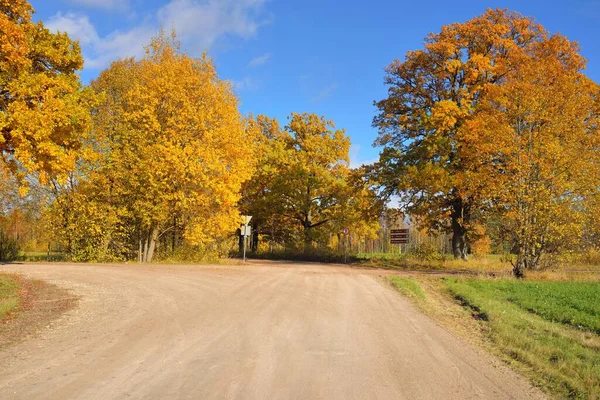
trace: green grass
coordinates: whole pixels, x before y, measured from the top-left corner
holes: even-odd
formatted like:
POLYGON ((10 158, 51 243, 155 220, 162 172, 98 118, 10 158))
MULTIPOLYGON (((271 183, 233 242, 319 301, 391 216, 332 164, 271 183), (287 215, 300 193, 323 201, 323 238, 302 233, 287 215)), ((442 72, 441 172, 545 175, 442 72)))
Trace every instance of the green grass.
POLYGON ((394 287, 401 293, 407 296, 417 298, 425 298, 426 294, 425 293, 418 282, 414 279, 410 278, 405 278, 394 276, 389 278, 389 280, 394 287))
POLYGON ((24 251, 19 255, 19 261, 34 262, 49 262, 66 261, 67 258, 65 253, 59 252, 52 252, 49 254, 46 252, 24 251))
POLYGON ((513 364, 528 376, 539 386, 548 390, 559 398, 600 399, 600 337, 597 332, 600 325, 600 282, 533 282, 445 278, 445 284, 453 295, 473 310, 475 315, 485 321, 485 329, 497 349, 513 364))
POLYGON ((2 321, 6 318, 9 313, 17 310, 19 306, 20 301, 19 296, 19 292, 20 286, 18 281, 16 277, 10 275, 0 274, 0 321, 2 321))

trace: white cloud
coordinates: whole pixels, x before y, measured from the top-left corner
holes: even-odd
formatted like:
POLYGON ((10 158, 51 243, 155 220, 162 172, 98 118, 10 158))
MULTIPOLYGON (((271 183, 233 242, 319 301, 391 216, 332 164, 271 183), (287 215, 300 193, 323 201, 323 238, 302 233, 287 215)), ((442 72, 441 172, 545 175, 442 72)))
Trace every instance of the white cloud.
POLYGON ((270 59, 271 55, 271 53, 266 53, 266 54, 254 58, 249 62, 248 66, 251 67, 257 67, 265 64, 270 59))
POLYGON ((157 14, 159 23, 167 29, 174 28, 177 32, 182 42, 187 43, 195 50, 206 50, 213 46, 217 39, 224 36, 237 36, 243 38, 253 37, 262 23, 258 16, 266 0, 210 0, 206 1, 184 0, 172 0, 168 4, 160 9, 157 14))
POLYGON ((350 168, 355 169, 360 167, 366 165, 372 164, 378 161, 378 159, 362 160, 359 154, 360 152, 360 145, 352 144, 349 151, 350 164, 350 168))
POLYGON ((100 69, 107 66, 111 62, 117 59, 129 57, 134 57, 139 58, 143 56, 145 51, 145 47, 149 44, 153 36, 157 34, 156 30, 148 26, 137 26, 128 31, 115 31, 100 40, 94 47, 94 52, 95 56, 86 61, 86 66, 95 69, 100 69))
POLYGON ((126 32, 115 31, 104 37, 100 37, 95 28, 90 22, 87 16, 70 12, 66 14, 59 13, 49 19, 46 25, 51 31, 67 32, 71 38, 79 41, 82 47, 85 60, 85 68, 100 69, 106 67, 110 62, 120 58, 129 57, 141 57, 144 53, 144 46, 148 44, 152 36, 156 34, 155 30, 149 26, 137 26, 126 32))
POLYGON ((70 37, 79 41, 82 46, 92 45, 98 42, 99 38, 95 28, 90 22, 88 17, 84 15, 79 15, 71 12, 64 14, 59 12, 48 21, 46 23, 47 28, 52 31, 66 32, 70 37))
POLYGON ((313 98, 311 102, 313 103, 317 103, 322 101, 326 99, 338 88, 338 84, 335 82, 330 85, 326 87, 318 93, 316 97, 313 98))
MULTIPOLYGON (((264 3, 268 0, 171 0, 146 21, 127 30, 117 30, 101 37, 86 15, 71 12, 65 14, 59 13, 49 19, 47 25, 51 30, 67 32, 72 38, 79 40, 82 46, 87 68, 98 69, 106 67, 111 61, 126 57, 141 57, 144 53, 144 48, 163 26, 166 30, 175 29, 179 39, 187 50, 194 54, 210 49, 218 39, 231 36, 246 39, 255 36, 260 26, 265 23, 262 10, 264 3)), ((100 0, 76 0, 80 3, 100 3, 100 0)), ((109 3, 125 3, 124 1, 108 0, 109 3)))
POLYGON ((88 7, 101 8, 113 10, 120 9, 126 9, 129 4, 129 0, 70 0, 71 3, 77 5, 88 7))
POLYGON ((239 92, 240 91, 255 90, 259 88, 260 86, 260 82, 253 78, 248 76, 247 76, 239 80, 232 80, 231 82, 233 85, 235 90, 239 92))

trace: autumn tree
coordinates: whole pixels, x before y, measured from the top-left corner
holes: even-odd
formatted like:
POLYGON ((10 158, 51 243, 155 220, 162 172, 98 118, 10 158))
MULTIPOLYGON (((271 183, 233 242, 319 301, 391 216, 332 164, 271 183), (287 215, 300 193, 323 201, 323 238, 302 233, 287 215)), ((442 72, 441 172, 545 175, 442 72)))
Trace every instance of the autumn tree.
POLYGON ((89 94, 83 90, 76 71, 82 69, 83 61, 79 45, 63 33, 53 34, 39 22, 34 24, 31 20, 33 9, 26 0, 0 0, 0 149, 2 160, 23 185, 25 176, 35 173, 41 183, 47 183, 51 178, 64 179, 65 174, 73 169, 79 154, 81 134, 89 127, 89 94))
POLYGON ((253 178, 246 183, 241 204, 243 212, 253 215, 256 230, 271 237, 276 236, 278 241, 288 245, 294 240, 294 231, 300 231, 304 251, 309 251, 315 243, 325 246, 331 234, 337 234, 345 225, 367 236, 376 232, 378 204, 373 191, 369 190, 358 174, 350 171, 348 156, 350 142, 343 130, 337 130, 331 121, 313 114, 301 114, 293 113, 288 124, 283 130, 276 120, 261 116, 256 119, 262 133, 257 153, 259 157, 257 171, 253 178))
POLYGON ((588 209, 597 199, 600 159, 600 138, 598 130, 598 111, 595 104, 600 93, 599 87, 582 73, 585 63, 576 44, 559 35, 550 36, 542 30, 539 40, 532 45, 527 56, 520 59, 518 69, 509 72, 501 83, 488 88, 480 100, 477 113, 459 129, 459 134, 469 150, 462 157, 471 174, 472 182, 484 181, 489 188, 485 197, 494 207, 489 212, 500 220, 505 239, 513 243, 517 257, 513 264, 514 275, 521 278, 526 270, 539 268, 547 257, 574 248, 581 243, 588 209))
POLYGON ((242 189, 242 196, 239 206, 242 213, 253 217, 251 223, 253 236, 252 245, 252 251, 257 252, 261 235, 267 237, 271 246, 276 244, 283 245, 291 240, 293 231, 285 219, 283 206, 280 200, 279 194, 273 191, 273 184, 281 173, 280 168, 287 160, 288 154, 286 150, 287 132, 282 128, 277 120, 263 115, 258 115, 254 121, 260 134, 256 136, 256 149, 255 154, 257 166, 251 179, 245 182, 242 189))
POLYGON ((273 191, 277 193, 283 213, 301 225, 303 233, 304 250, 308 251, 314 239, 314 230, 331 221, 332 216, 343 201, 342 197, 345 196, 346 180, 348 169, 348 156, 350 141, 343 130, 336 130, 332 122, 313 114, 301 114, 293 113, 287 126, 284 141, 285 158, 280 166, 278 175, 272 184, 273 191))
POLYGON ((490 87, 505 82, 510 73, 518 69, 523 59, 528 59, 532 48, 549 39, 542 27, 517 13, 500 10, 489 10, 481 16, 464 23, 457 23, 442 27, 441 32, 427 36, 423 49, 409 52, 403 61, 397 60, 388 66, 385 82, 388 86, 388 97, 376 103, 380 113, 374 118, 373 126, 380 130, 376 144, 384 147, 379 161, 372 172, 385 195, 398 195, 404 210, 415 217, 424 225, 435 230, 448 230, 452 232, 452 245, 455 258, 466 258, 469 244, 469 230, 486 205, 485 181, 473 181, 462 154, 470 152, 459 132, 476 114, 482 98, 490 87))
POLYGON ((252 128, 239 113, 237 100, 229 83, 219 79, 211 60, 205 56, 195 59, 180 51, 176 38, 162 34, 152 41, 144 58, 138 61, 131 59, 114 62, 91 86, 102 100, 93 110, 93 136, 98 156, 85 175, 86 184, 79 185, 78 195, 83 194, 93 201, 81 205, 88 207, 100 207, 85 214, 94 220, 89 213, 115 217, 115 232, 130 232, 129 247, 139 251, 141 261, 151 262, 159 241, 177 229, 191 246, 208 245, 232 233, 240 220, 237 207, 241 185, 253 172, 251 149, 243 144, 247 140, 251 143, 252 128))
POLYGON ((380 223, 380 218, 384 210, 384 202, 371 187, 363 168, 359 168, 350 170, 346 179, 347 184, 345 200, 340 205, 332 219, 332 227, 331 231, 337 233, 337 239, 338 245, 342 240, 342 231, 344 228, 348 229, 352 237, 360 240, 367 239, 376 239, 381 228, 380 223))

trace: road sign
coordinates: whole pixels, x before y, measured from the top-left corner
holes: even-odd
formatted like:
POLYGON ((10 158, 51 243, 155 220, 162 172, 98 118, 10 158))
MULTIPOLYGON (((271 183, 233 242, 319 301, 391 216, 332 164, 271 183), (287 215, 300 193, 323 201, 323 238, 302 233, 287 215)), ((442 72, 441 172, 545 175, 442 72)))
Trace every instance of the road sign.
POLYGON ((241 235, 243 239, 243 261, 245 264, 246 260, 246 238, 250 236, 251 236, 251 227, 247 225, 249 224, 252 218, 252 216, 243 215, 242 218, 243 225, 240 227, 241 235))
POLYGON ((348 228, 344 227, 341 232, 345 235, 348 235, 350 232, 348 228))
POLYGON ((393 244, 408 244, 409 242, 409 229, 392 229, 390 232, 390 243, 393 244))

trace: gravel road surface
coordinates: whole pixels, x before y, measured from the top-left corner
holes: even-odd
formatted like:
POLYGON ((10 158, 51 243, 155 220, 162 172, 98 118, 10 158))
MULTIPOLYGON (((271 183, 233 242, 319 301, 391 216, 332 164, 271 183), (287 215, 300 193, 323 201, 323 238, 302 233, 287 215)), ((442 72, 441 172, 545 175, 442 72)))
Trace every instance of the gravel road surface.
POLYGON ((315 264, 271 264, 244 266, 172 266, 37 264, 3 265, 0 270, 49 281, 69 289, 80 298, 78 305, 33 337, 0 349, 0 399, 401 399, 512 399, 541 398, 540 394, 515 374, 491 362, 491 358, 475 350, 416 310, 409 302, 379 279, 376 272, 315 264))

